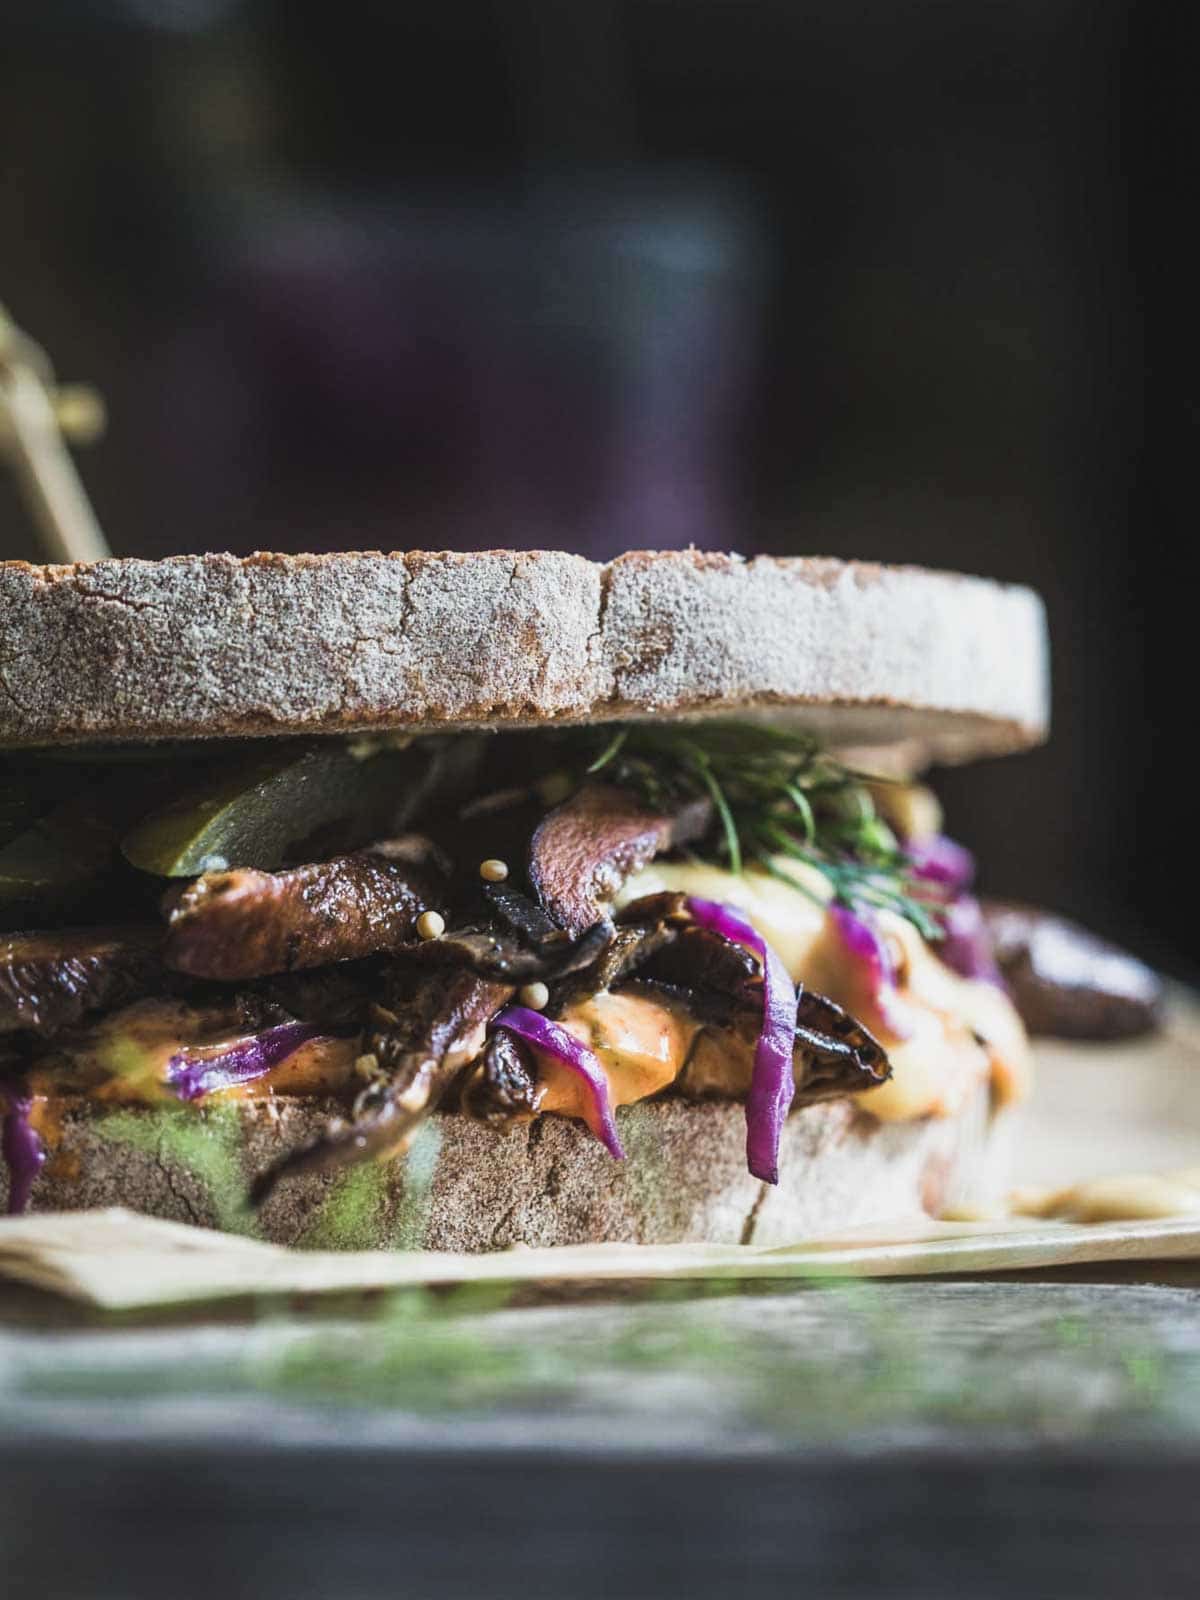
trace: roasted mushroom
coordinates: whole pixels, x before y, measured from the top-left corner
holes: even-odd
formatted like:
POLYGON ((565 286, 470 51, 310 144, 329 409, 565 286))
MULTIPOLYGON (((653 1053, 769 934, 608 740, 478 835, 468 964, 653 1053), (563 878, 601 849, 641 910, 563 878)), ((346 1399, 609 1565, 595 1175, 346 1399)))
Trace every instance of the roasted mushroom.
POLYGON ((369 851, 274 873, 245 869, 205 874, 168 896, 164 960, 170 968, 198 977, 237 981, 359 958, 381 951, 392 950, 414 937, 418 916, 435 901, 434 880, 412 866, 369 851))
POLYGON ((803 1058, 804 1070, 796 1075, 796 1103, 802 1105, 855 1093, 883 1084, 893 1073, 886 1052, 870 1031, 831 999, 809 990, 799 989, 795 1058, 803 1058))
POLYGON ((1153 1031, 1161 1019, 1163 986, 1156 974, 1139 960, 1063 918, 1021 903, 984 901, 983 911, 998 965, 1022 1020, 1032 1034, 1067 1038, 1103 1040, 1133 1037, 1153 1031))
POLYGON ((530 1065, 526 1048, 509 1030, 497 1029, 489 1039, 481 1061, 468 1080, 462 1092, 461 1105, 465 1113, 494 1127, 502 1127, 519 1118, 535 1115, 541 1098, 536 1078, 530 1065))
POLYGON ((744 998, 749 985, 757 981, 761 971, 759 962, 748 950, 703 927, 692 925, 679 928, 670 942, 664 942, 645 966, 645 975, 678 988, 713 992, 735 999, 744 998))
MULTIPOLYGON (((888 1080, 892 1070, 885 1051, 865 1027, 825 996, 801 989, 793 1055, 794 1108, 869 1090, 888 1080)), ((716 1005, 709 1005, 710 996, 698 991, 691 1002, 696 1015, 708 1014, 709 1022, 698 1034, 678 1084, 689 1095, 725 1097, 744 1093, 749 1084, 758 1032, 758 1017, 753 1007, 716 996, 716 1005)))
POLYGON ((540 980, 550 982, 593 965, 611 941, 612 927, 600 923, 577 939, 571 939, 559 930, 557 939, 530 948, 508 929, 493 924, 449 930, 431 939, 404 947, 403 955, 420 966, 452 966, 473 972, 479 976, 517 984, 540 980))
POLYGON ((124 1004, 149 992, 162 975, 161 928, 133 926, 60 930, 14 935, 0 939, 0 1032, 21 1029, 49 1032, 77 1025, 87 1013, 124 1004))
POLYGON ((697 839, 711 823, 712 807, 710 800, 692 801, 673 816, 649 810, 625 790, 606 785, 588 784, 547 815, 535 831, 530 847, 529 876, 542 906, 559 925, 576 936, 608 916, 612 902, 625 880, 661 852, 697 839))
POLYGON ((484 1048, 487 1025, 513 994, 512 987, 482 979, 464 971, 448 977, 443 973, 427 974, 398 1013, 383 1009, 364 1038, 365 1054, 374 1057, 376 1075, 357 1101, 351 1122, 335 1122, 317 1142, 288 1156, 261 1176, 251 1192, 254 1204, 262 1204, 283 1177, 334 1170, 368 1160, 402 1154, 426 1116, 432 1111, 457 1076, 484 1048))

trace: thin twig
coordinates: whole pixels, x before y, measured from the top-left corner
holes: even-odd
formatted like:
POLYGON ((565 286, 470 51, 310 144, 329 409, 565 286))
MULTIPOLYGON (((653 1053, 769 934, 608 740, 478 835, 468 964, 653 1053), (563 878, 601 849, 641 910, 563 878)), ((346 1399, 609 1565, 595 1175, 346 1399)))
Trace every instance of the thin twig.
POLYGON ((103 414, 97 399, 86 391, 55 391, 52 372, 42 350, 16 328, 0 307, 0 453, 9 456, 46 557, 55 562, 89 562, 107 558, 111 553, 63 440, 62 428, 68 416, 55 403, 59 398, 68 399, 80 434, 94 433, 103 414))

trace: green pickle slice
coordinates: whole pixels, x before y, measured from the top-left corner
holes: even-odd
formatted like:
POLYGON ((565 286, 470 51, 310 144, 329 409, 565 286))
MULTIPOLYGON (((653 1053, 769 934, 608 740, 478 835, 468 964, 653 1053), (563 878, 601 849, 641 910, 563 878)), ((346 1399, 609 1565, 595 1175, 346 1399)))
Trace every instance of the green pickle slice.
POLYGON ((0 787, 0 852, 13 840, 33 826, 49 807, 48 803, 32 785, 14 785, 10 783, 0 787))
POLYGON ((6 836, 0 832, 0 906, 13 908, 66 902, 85 890, 111 864, 116 848, 116 835, 106 823, 89 810, 85 800, 72 800, 53 808, 27 826, 6 836))
MULTIPOLYGON (((124 838, 121 851, 134 867, 163 877, 185 877, 236 867, 276 868, 295 858, 296 848, 311 838, 319 857, 399 830, 445 778, 462 768, 464 751, 453 752, 449 741, 430 739, 364 756, 342 743, 303 747, 291 745, 252 759, 143 819, 124 838)), ((457 739, 454 746, 472 743, 457 739)))

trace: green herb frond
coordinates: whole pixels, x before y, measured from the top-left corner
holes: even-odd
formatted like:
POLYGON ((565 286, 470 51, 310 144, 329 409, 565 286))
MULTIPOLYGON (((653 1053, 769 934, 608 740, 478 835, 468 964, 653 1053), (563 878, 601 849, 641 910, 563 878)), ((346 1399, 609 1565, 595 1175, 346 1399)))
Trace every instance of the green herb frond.
POLYGON ((711 798, 718 823, 710 839, 693 848, 696 854, 739 872, 750 862, 802 890, 803 880, 785 870, 787 858, 816 869, 826 877, 839 904, 892 910, 910 919, 926 938, 940 938, 940 926, 891 829, 877 813, 868 784, 874 780, 839 763, 810 734, 745 722, 716 721, 702 724, 628 724, 597 746, 595 733, 584 734, 587 775, 599 775, 638 794, 650 806, 663 808, 703 796, 711 798))

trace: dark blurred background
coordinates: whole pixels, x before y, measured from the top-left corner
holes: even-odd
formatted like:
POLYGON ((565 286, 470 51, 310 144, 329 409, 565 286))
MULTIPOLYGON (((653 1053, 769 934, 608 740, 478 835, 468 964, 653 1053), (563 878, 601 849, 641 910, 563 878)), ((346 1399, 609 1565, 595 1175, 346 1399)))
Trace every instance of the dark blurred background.
MULTIPOLYGON (((550 545, 604 557, 630 546, 696 545, 916 561, 1033 583, 1048 599, 1054 639, 1056 737, 1048 750, 939 779, 955 829, 982 853, 985 889, 1054 902, 1181 973, 1196 975, 1186 760, 1153 736, 1160 706, 1180 733, 1190 607, 1142 461, 1146 286, 1161 262, 1148 202, 1165 173, 1141 112, 1149 58, 1171 54, 1169 9, 1105 0, 440 0, 440 4, 339 0, 5 0, 0 63, 0 302, 48 347, 64 377, 94 379, 111 407, 109 434, 80 464, 116 553, 550 545)), ((0 483, 0 553, 31 554, 30 529, 9 483, 0 483)))

